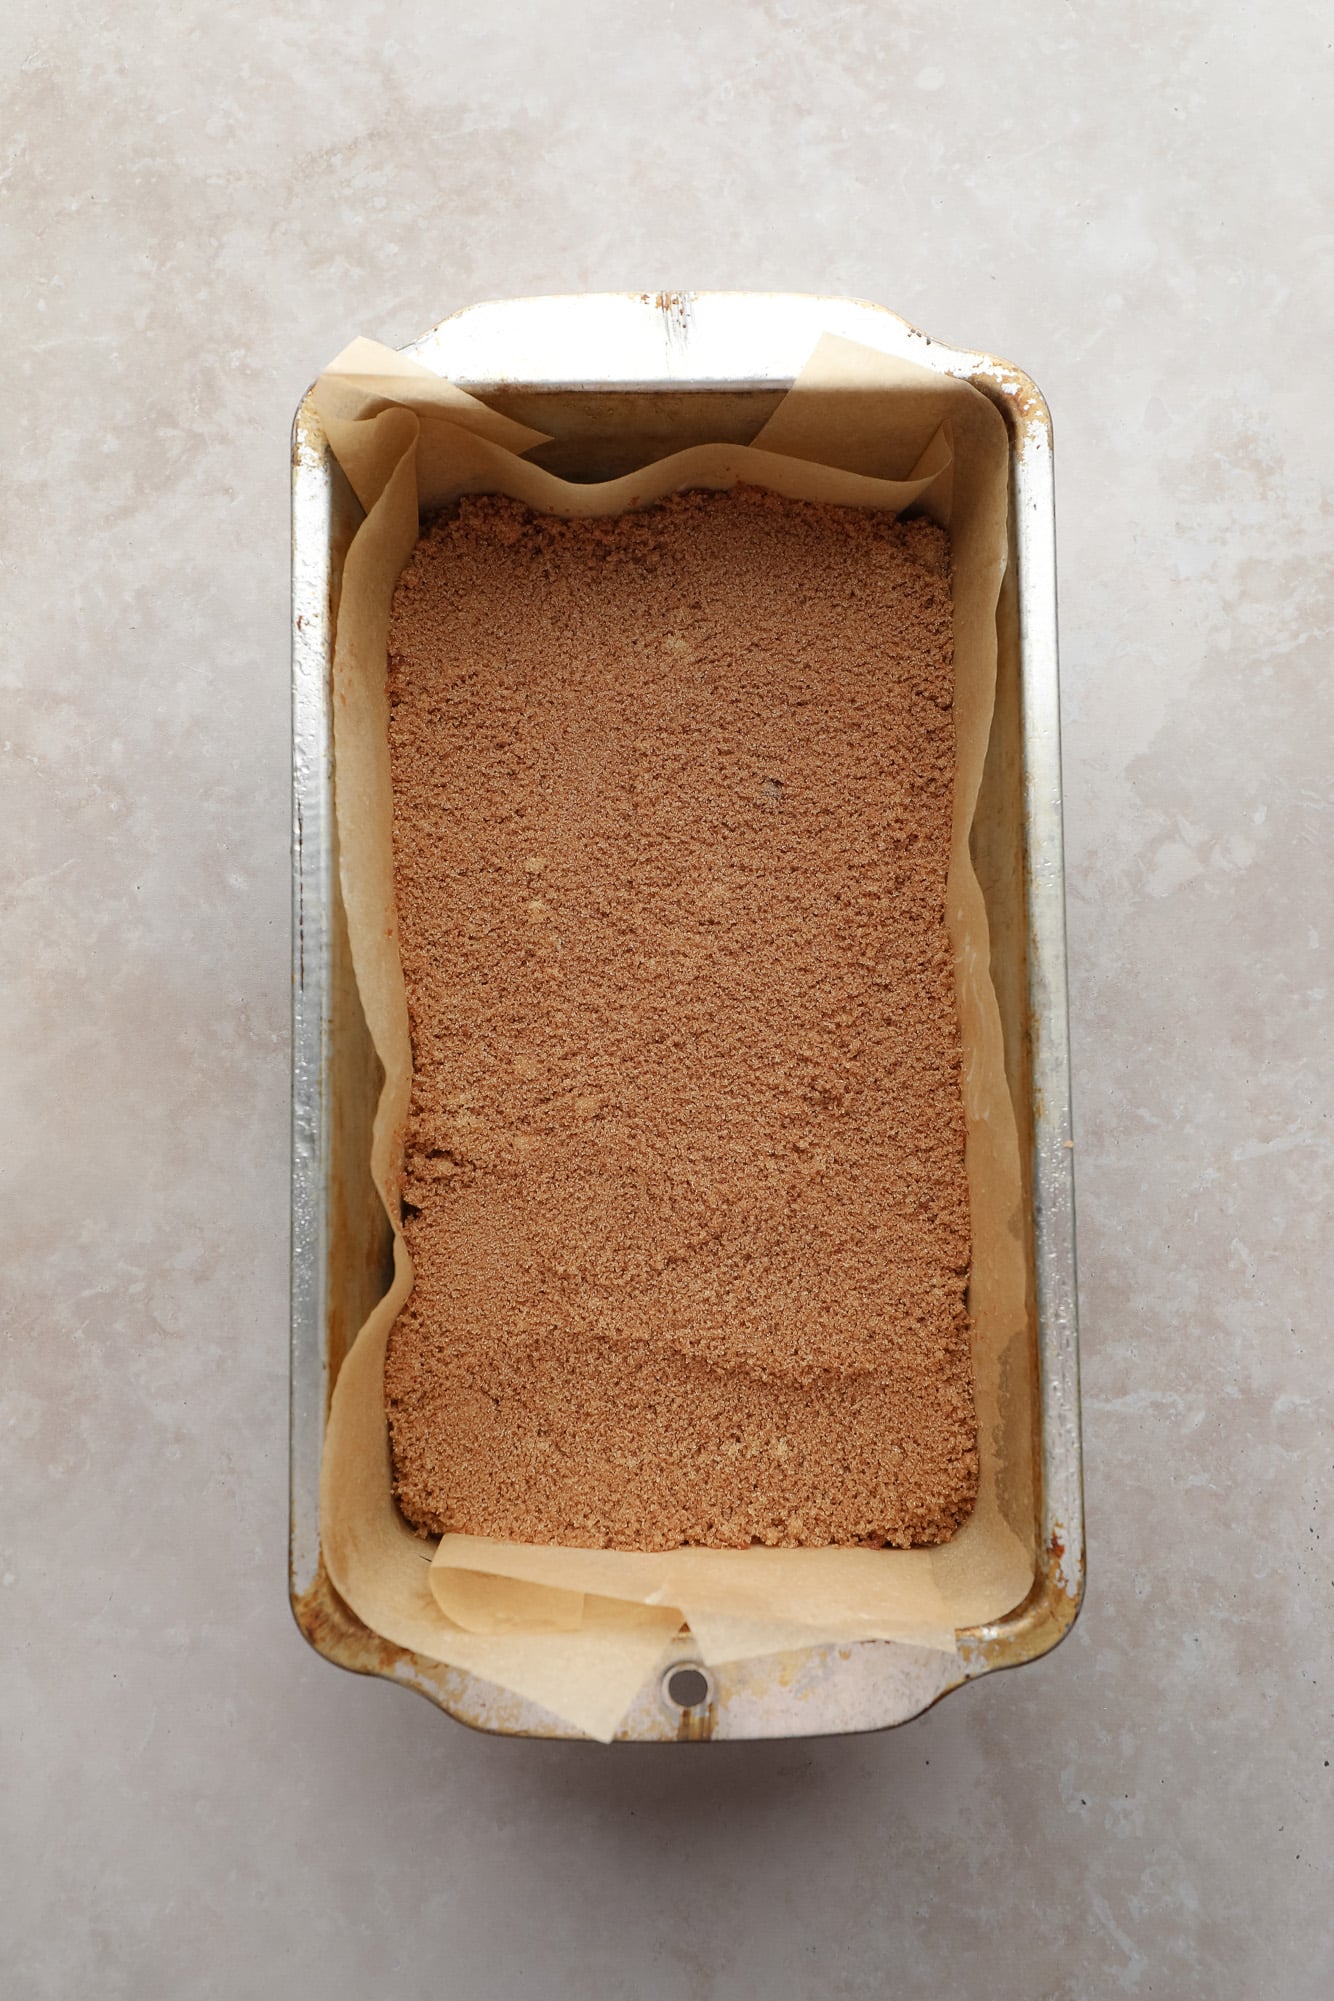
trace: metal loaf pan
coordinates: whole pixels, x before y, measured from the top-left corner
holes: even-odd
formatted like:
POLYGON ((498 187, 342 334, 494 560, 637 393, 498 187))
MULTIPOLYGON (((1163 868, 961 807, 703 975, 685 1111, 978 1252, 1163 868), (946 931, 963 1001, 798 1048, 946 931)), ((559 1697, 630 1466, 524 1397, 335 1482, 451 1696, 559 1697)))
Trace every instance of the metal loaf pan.
MULTIPOLYGON (((1062 852, 1052 450, 1049 414, 1033 382, 1008 364, 934 341, 892 313, 861 302, 790 295, 659 293, 505 301, 476 306, 445 321, 407 350, 421 362, 556 440, 531 456, 567 478, 607 478, 697 441, 749 441, 800 370, 822 332, 834 332, 976 384, 1003 412, 1010 443, 1010 563, 998 613, 999 661, 996 713, 972 845, 994 932, 993 968, 1025 1166, 1027 1246, 1032 1276, 1038 1574, 1028 1599, 1007 1617, 960 1634, 960 1659, 880 1641, 807 1650, 776 1673, 771 1661, 712 1670, 704 1699, 682 1708, 661 1685, 642 1692, 619 1734, 627 1740, 767 1738, 873 1729, 904 1722, 965 1681, 1048 1653, 1074 1622, 1084 1580, 1062 852)), ((329 1394, 348 1345, 387 1283, 389 1231, 365 1166, 380 1077, 352 977, 337 878, 331 759, 331 659, 343 560, 362 514, 307 399, 296 413, 293 446, 293 1095, 290 1594, 298 1623, 317 1650, 344 1667, 406 1683, 474 1727, 535 1737, 579 1734, 546 1712, 459 1671, 424 1661, 368 1631, 337 1596, 321 1564, 318 1502, 320 1459, 329 1394)))

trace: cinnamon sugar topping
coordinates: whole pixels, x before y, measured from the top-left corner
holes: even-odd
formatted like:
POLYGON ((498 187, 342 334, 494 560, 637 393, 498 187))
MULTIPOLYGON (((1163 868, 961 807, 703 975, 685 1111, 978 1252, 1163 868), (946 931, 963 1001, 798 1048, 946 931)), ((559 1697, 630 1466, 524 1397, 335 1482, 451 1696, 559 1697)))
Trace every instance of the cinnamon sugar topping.
POLYGON ((957 1013, 944 915, 954 771, 948 541, 936 526, 739 490, 687 494, 615 520, 553 520, 502 498, 467 498, 425 534, 397 589, 389 639, 396 890, 415 1059, 404 1196, 416 1285, 392 1333, 385 1377, 399 1502, 411 1522, 523 1541, 625 1547, 938 1543, 965 1520, 977 1487, 976 1431, 965 1298, 970 1250, 957 1013))

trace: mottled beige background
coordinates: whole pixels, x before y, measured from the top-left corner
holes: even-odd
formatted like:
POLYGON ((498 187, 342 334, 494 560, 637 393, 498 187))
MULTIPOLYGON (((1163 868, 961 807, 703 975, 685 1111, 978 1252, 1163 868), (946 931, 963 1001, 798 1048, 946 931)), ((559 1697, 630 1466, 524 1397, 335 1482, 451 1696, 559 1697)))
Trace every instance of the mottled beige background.
POLYGON ((509 2001, 783 2001, 862 1996, 1316 2001, 1334 1991, 1334 1559, 1329 1291, 1331 709, 1329 41, 1325 7, 1176 0, 1091 10, 1051 0, 815 4, 817 0, 283 5, 12 0, 0 19, 0 228, 3 232, 3 874, 4 1473, 0 1479, 5 1817, 0 1953, 4 1992, 31 1997, 509 2001), (678 1751, 498 1743, 472 1736, 402 1691, 345 1677, 306 1651, 285 1608, 287 827, 286 426, 308 378, 355 331, 403 342, 464 302, 510 292, 661 286, 789 288, 857 293, 1024 364, 1051 398, 1058 436, 1071 926, 1092 1585, 1087 1614, 1063 1650, 878 1739, 678 1751))

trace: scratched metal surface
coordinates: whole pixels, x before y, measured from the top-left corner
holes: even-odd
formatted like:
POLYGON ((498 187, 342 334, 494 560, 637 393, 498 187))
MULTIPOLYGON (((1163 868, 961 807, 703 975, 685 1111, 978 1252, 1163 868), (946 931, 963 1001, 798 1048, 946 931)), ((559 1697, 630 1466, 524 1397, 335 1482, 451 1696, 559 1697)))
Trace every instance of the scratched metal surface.
MULTIPOLYGON (((441 323, 408 350, 429 366, 560 438, 545 460, 568 477, 603 478, 688 441, 753 435, 822 332, 833 331, 974 382, 1002 411, 1010 438, 1011 562, 1000 614, 1001 666, 997 716, 973 844, 997 939, 996 974, 1025 1158, 1037 1411, 1034 1478, 1039 1568, 1029 1598, 1004 1619, 959 1634, 959 1659, 887 1643, 816 1649, 711 1670, 708 1700, 684 1710, 667 1696, 663 1674, 641 1691, 619 1734, 630 1741, 772 1738, 872 1730, 904 1722, 968 1680, 1048 1653, 1072 1626, 1082 1597, 1084 1562, 1062 844, 1052 445, 1047 408, 1032 381, 1004 361, 941 344, 886 310, 857 301, 786 295, 671 293, 505 301, 476 306, 441 323)), ((477 1729, 508 1735, 577 1736, 567 1724, 502 1689, 410 1654, 367 1631, 333 1591, 319 1555, 318 1474, 328 1396, 347 1345, 383 1286, 389 1233, 366 1176, 366 1140, 380 1079, 351 976, 337 882, 332 803, 330 672, 341 564, 360 514, 307 401, 298 411, 293 432, 293 1051, 290 1593, 298 1624, 317 1650, 345 1668, 402 1682, 477 1729)), ((675 1645, 674 1661, 691 1660, 688 1636, 675 1645)))

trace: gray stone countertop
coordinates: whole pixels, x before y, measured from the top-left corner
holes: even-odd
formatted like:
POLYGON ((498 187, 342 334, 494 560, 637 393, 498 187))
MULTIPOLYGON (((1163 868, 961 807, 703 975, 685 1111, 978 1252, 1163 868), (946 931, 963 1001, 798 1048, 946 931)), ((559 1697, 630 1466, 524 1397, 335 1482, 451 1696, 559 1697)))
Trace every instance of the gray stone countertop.
POLYGON ((1334 1577, 1331 1280, 1331 662, 1329 20, 1315 5, 842 4, 797 0, 271 6, 14 4, 0 24, 0 223, 5 249, 3 785, 3 1504, 3 1989, 17 1996, 240 2001, 284 1995, 687 2001, 949 1995, 1316 2001, 1334 1991, 1334 1577), (946 339, 1012 356, 1042 384, 1056 419, 1090 1589, 1075 1635, 1046 1661, 962 1691, 917 1722, 882 1737, 688 1750, 498 1742, 468 1733, 401 1689, 340 1674, 306 1649, 285 1605, 288 907, 287 424, 308 379, 356 331, 401 344, 460 306, 492 295, 667 287, 810 290, 875 298, 946 339))

